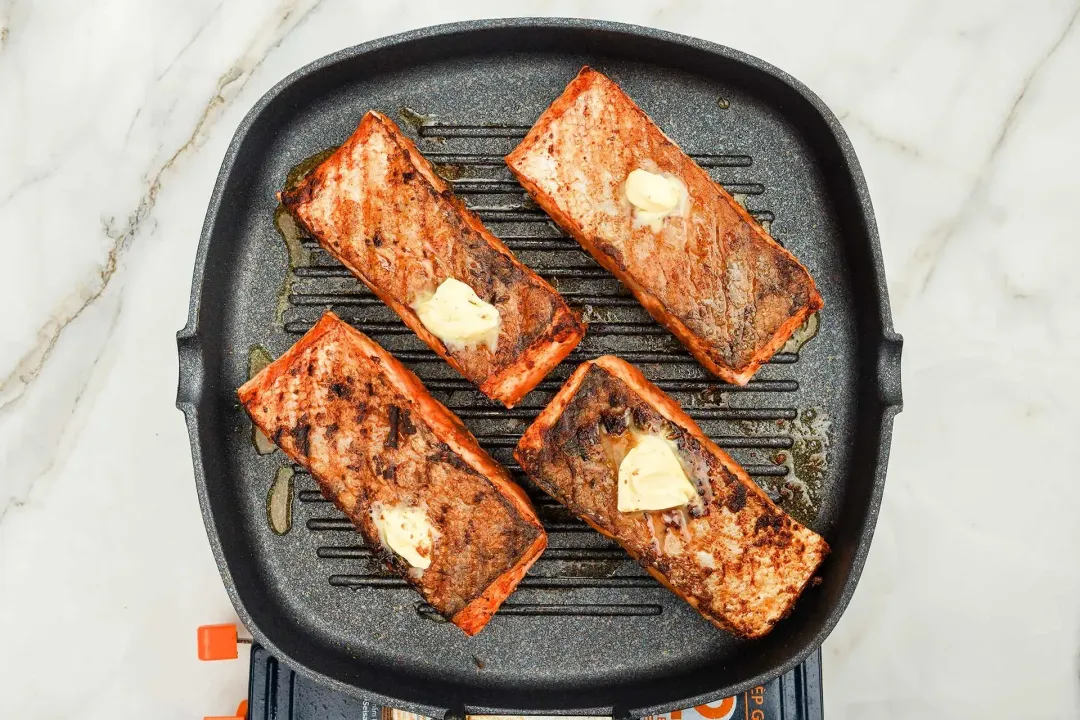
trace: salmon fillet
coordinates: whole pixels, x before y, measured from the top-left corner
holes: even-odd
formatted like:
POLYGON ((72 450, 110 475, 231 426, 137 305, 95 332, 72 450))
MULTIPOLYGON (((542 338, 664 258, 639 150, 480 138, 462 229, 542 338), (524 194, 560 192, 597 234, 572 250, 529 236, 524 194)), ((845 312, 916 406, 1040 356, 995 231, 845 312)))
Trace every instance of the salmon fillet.
POLYGON ((534 483, 601 533, 615 539, 637 562, 714 624, 737 635, 749 638, 764 636, 788 613, 830 549, 824 539, 783 513, 725 452, 713 443, 681 408, 631 365, 610 355, 580 365, 519 441, 514 456, 534 483), (617 509, 619 465, 641 433, 658 434, 671 440, 681 466, 697 491, 699 501, 669 511, 621 512, 617 509))
POLYGON ((255 425, 292 459, 309 470, 325 496, 350 518, 367 542, 438 611, 471 636, 481 630, 546 547, 546 535, 526 495, 480 447, 458 418, 432 397, 414 375, 376 343, 328 311, 301 340, 239 389, 238 397, 255 425), (373 512, 378 507, 401 506, 424 509, 435 532, 427 569, 416 568, 382 545, 373 512))
POLYGON ((823 302, 809 273, 790 252, 782 247, 717 183, 654 124, 646 114, 610 79, 586 66, 549 107, 506 161, 518 180, 549 215, 631 291, 651 315, 673 333, 706 369, 728 382, 744 385, 823 302), (666 218, 658 231, 636 221, 623 187, 627 177, 635 168, 676 178, 686 186, 685 210, 666 218))
POLYGON ((375 111, 367 113, 350 139, 297 185, 282 192, 279 198, 291 214, 335 257, 387 304, 429 346, 486 395, 510 407, 521 399, 580 342, 586 329, 553 287, 527 268, 468 210, 412 143, 389 118, 375 111), (429 296, 449 277, 467 284, 481 300, 497 308, 502 319, 494 352, 485 345, 450 348, 423 324, 414 308, 419 300, 429 296))

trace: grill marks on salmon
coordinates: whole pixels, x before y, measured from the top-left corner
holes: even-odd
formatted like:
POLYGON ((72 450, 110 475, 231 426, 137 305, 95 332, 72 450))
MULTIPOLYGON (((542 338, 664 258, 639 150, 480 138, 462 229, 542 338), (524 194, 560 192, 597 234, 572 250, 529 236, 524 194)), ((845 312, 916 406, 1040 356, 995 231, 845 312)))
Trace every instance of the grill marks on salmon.
POLYGON ((476 215, 469 211, 400 129, 384 115, 374 111, 366 114, 351 137, 297 186, 280 193, 281 201, 296 219, 335 257, 387 304, 427 344, 486 395, 510 407, 522 398, 581 341, 585 328, 553 287, 516 259, 507 247, 486 229, 476 215), (423 325, 413 308, 418 301, 430 296, 449 277, 469 285, 480 299, 496 307, 502 319, 495 351, 483 345, 450 349, 423 325))
POLYGON ((830 550, 824 539, 786 515, 723 450, 714 444, 682 409, 631 365, 615 357, 607 356, 580 365, 521 439, 513 454, 525 472, 539 487, 604 535, 613 538, 642 566, 714 624, 737 635, 750 638, 766 635, 790 610, 830 550), (637 433, 660 434, 673 442, 681 463, 702 500, 683 509, 655 512, 618 512, 617 468, 637 433))
POLYGON ((782 247, 717 183, 654 124, 648 116, 610 79, 586 66, 538 120, 523 141, 506 159, 511 170, 540 206, 591 255, 628 287, 652 316, 674 334, 706 369, 729 382, 744 385, 823 302, 809 273, 790 252, 782 247), (688 206, 683 213, 667 217, 658 233, 633 219, 632 208, 624 193, 624 183, 630 172, 638 168, 657 174, 671 174, 687 186, 688 206))
POLYGON ((546 547, 546 535, 526 495, 480 447, 459 419, 432 397, 413 374, 375 342, 328 312, 299 342, 239 389, 238 395, 251 420, 293 460, 309 470, 325 496, 350 518, 371 548, 382 548, 371 510, 375 503, 423 508, 437 533, 427 569, 420 571, 383 547, 380 554, 390 567, 415 587, 428 603, 470 635, 480 631, 546 547))

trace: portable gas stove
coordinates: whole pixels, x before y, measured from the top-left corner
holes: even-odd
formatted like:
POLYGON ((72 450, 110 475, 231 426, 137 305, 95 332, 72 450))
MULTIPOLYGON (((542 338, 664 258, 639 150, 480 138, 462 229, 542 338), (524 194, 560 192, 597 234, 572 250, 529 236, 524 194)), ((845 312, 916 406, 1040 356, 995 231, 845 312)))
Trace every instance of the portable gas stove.
MULTIPOLYGON (((371 699, 337 692, 296 673, 259 645, 253 644, 250 657, 248 699, 242 702, 233 716, 208 716, 205 720, 425 720, 424 716, 383 706, 371 699)), ((643 718, 649 720, 818 720, 823 719, 821 661, 820 648, 791 671, 763 685, 759 685, 741 694, 692 708, 643 718)), ((235 625, 200 627, 200 658, 205 660, 234 658, 238 656, 236 644, 245 640, 237 638, 235 625)), ((495 720, 500 716, 469 716, 486 720, 495 720)), ((549 720, 543 716, 531 716, 537 720, 549 720)))

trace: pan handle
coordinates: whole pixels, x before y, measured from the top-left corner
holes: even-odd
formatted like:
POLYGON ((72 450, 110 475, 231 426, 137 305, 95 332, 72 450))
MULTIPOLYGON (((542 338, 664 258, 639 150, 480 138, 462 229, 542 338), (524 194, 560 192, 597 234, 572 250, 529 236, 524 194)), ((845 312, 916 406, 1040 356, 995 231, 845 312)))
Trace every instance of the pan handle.
POLYGON ((177 405, 182 411, 193 404, 199 396, 201 392, 203 369, 202 349, 197 335, 186 328, 177 333, 178 363, 179 368, 177 392, 177 405))
POLYGON ((896 407, 898 413, 903 407, 903 401, 901 377, 901 363, 903 343, 902 336, 894 332, 887 332, 882 345, 878 360, 878 385, 881 399, 887 407, 896 407))

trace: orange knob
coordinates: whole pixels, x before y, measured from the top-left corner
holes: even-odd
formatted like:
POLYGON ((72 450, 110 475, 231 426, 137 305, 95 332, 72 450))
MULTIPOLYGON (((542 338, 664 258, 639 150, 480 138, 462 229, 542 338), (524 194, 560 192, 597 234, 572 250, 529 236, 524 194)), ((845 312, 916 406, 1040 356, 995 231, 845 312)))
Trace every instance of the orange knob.
POLYGON ((238 636, 236 624, 221 624, 200 626, 197 633, 198 641, 198 658, 203 661, 236 659, 238 655, 238 636))
POLYGON ((205 716, 203 720, 247 720, 248 708, 248 701, 243 699, 237 708, 235 715, 229 716, 205 716))

